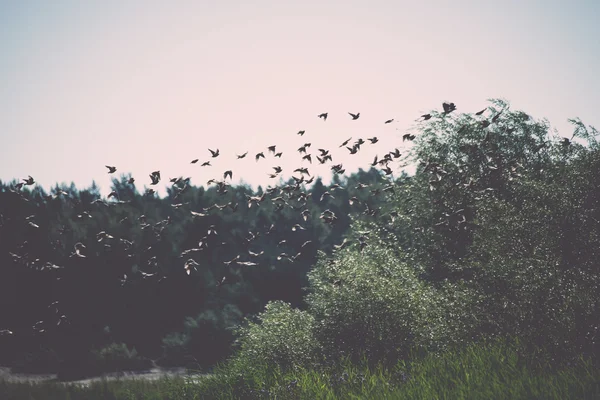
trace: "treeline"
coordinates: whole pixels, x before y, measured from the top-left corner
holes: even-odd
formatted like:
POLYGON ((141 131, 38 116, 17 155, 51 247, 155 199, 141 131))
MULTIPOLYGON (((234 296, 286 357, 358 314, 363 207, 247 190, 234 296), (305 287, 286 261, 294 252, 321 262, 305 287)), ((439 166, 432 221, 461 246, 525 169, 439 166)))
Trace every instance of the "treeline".
POLYGON ((163 365, 183 365, 206 368, 228 357, 233 339, 232 328, 241 322, 243 317, 258 313, 270 300, 281 300, 303 308, 303 288, 307 286, 306 274, 315 264, 317 249, 330 253, 335 245, 340 243, 351 222, 352 215, 364 212, 363 204, 377 210, 386 201, 383 195, 369 191, 389 184, 376 169, 344 177, 335 174, 332 183, 326 187, 318 177, 309 190, 292 179, 288 183, 254 191, 248 186, 223 186, 218 182, 207 187, 193 186, 189 179, 180 178, 172 183, 165 198, 138 191, 128 175, 113 179, 112 196, 103 200, 95 184, 81 191, 74 186, 56 186, 47 194, 41 187, 16 181, 0 184, 0 326, 4 333, 0 340, 1 362, 22 370, 37 371, 67 370, 72 367, 92 373, 102 364, 116 364, 99 358, 121 358, 125 369, 149 365, 143 359, 152 359, 163 365), (354 197, 359 200, 353 207, 348 200, 354 197), (251 196, 263 201, 250 201, 251 196), (369 188, 357 187, 360 182, 369 188))

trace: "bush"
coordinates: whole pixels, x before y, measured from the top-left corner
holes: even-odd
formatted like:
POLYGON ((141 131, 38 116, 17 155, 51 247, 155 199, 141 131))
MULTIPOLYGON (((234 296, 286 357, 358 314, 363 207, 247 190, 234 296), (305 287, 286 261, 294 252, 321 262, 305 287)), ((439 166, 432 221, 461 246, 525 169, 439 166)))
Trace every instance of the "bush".
POLYGON ((246 365, 250 368, 254 365, 268 365, 280 367, 283 371, 309 367, 317 363, 319 346, 314 336, 315 322, 314 317, 307 312, 292 308, 289 304, 279 301, 275 301, 267 304, 264 312, 258 315, 258 322, 245 321, 245 325, 237 329, 239 336, 235 344, 239 347, 239 352, 234 359, 234 363, 246 365))
POLYGON ((308 296, 309 310, 315 319, 315 336, 323 348, 324 354, 334 361, 340 357, 348 356, 356 363, 364 353, 371 363, 385 361, 393 362, 406 356, 410 348, 417 347, 441 349, 452 343, 461 341, 467 334, 470 316, 465 310, 473 300, 466 290, 456 285, 453 292, 440 291, 420 280, 415 269, 398 259, 392 251, 373 240, 362 252, 352 249, 342 250, 332 262, 322 258, 309 276, 311 292, 308 296))

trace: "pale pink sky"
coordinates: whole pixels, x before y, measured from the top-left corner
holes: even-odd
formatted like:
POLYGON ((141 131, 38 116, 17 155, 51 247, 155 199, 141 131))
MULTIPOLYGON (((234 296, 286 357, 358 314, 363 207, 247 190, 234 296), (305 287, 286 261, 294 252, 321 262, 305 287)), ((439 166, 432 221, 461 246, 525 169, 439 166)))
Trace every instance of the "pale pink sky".
MULTIPOLYGON (((233 168, 234 182, 241 178, 254 185, 272 182, 266 176, 274 165, 281 165, 287 178, 301 163, 296 148, 311 141, 313 157, 318 147, 334 149, 334 163, 344 163, 348 171, 368 165, 373 156, 402 145, 401 136, 423 112, 440 107, 443 101, 455 102, 460 112, 476 112, 487 105, 487 98, 506 98, 514 109, 521 109, 538 118, 546 117, 564 136, 572 134, 565 119, 578 116, 586 123, 599 126, 600 81, 596 75, 600 68, 600 29, 594 17, 600 15, 600 5, 591 1, 426 1, 259 1, 250 2, 67 1, 0 1, 0 180, 32 176, 46 187, 57 182, 75 182, 81 189, 96 180, 106 195, 111 183, 104 164, 115 165, 120 172, 132 172, 140 190, 151 181, 147 174, 159 168, 164 178, 189 175, 197 186, 233 168), (377 145, 364 145, 358 156, 351 156, 337 146, 348 137, 380 137, 377 145), (276 143, 284 158, 254 161, 253 155, 276 143), (209 148, 220 148, 221 154, 208 169, 199 165, 210 158, 209 148), (360 120, 352 121, 347 112, 361 112, 360 120), (320 112, 330 112, 326 123, 316 117, 320 112), (237 161, 234 156, 249 150, 248 158, 237 161), (303 138, 294 134, 300 129, 307 131, 303 138), (383 125, 388 118, 395 118, 395 124, 383 125), (195 157, 201 159, 197 165, 188 164, 195 157)), ((330 177, 329 166, 318 168, 310 170, 330 177)))

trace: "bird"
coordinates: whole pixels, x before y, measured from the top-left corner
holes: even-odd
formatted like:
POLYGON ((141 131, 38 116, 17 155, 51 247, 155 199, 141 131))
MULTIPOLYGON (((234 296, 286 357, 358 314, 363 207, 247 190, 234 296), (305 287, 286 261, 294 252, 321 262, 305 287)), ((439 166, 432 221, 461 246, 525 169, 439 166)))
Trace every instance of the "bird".
POLYGON ((128 179, 128 184, 134 184, 135 180, 135 178, 131 177, 128 179))
POLYGON ((367 138, 367 140, 368 140, 372 143, 370 144, 374 144, 377 143, 379 139, 376 137, 372 137, 374 138, 367 138))
POLYGON ((361 113, 358 113, 354 114, 349 112, 348 114, 352 117, 352 120, 357 120, 359 118, 360 114, 361 113))
POLYGON ((197 271, 197 268, 196 267, 200 265, 193 259, 189 259, 185 262, 184 267, 184 268, 187 274, 190 275, 192 269, 196 271, 197 271))
POLYGON ((327 191, 325 191, 322 195, 320 199, 321 203, 324 200, 326 196, 328 196, 332 198, 333 199, 334 199, 336 198, 327 191))
POLYGON ((388 119, 390 120, 386 120, 384 123, 384 124, 388 124, 393 122, 395 120, 393 119, 388 119))
POLYGON ((318 115, 318 117, 323 119, 325 122, 328 116, 328 113, 322 113, 318 115))
POLYGON ((432 115, 430 114, 425 114, 421 115, 422 119, 423 117, 425 121, 426 121, 432 118, 432 115))
POLYGON ((294 172, 298 172, 302 174, 305 174, 310 176, 310 174, 307 168, 298 168, 294 170, 294 172))
POLYGON ((210 149, 208 149, 211 153, 212 157, 214 158, 218 157, 220 153, 219 150, 220 149, 217 149, 214 151, 210 149))
POLYGON ((224 178, 222 179, 226 179, 228 175, 229 176, 231 180, 232 178, 232 171, 230 170, 226 170, 228 171, 225 171, 223 176, 224 178))
POLYGON ((261 157, 264 158, 265 158, 265 156, 263 152, 260 152, 256 154, 255 159, 257 162, 261 157))
POLYGON ((276 152, 276 145, 273 145, 268 147, 268 151, 274 153, 276 152))
POLYGON ((262 250, 258 253, 253 252, 249 250, 248 249, 248 254, 253 257, 257 257, 264 254, 264 250, 262 250))
POLYGON ((81 250, 86 248, 86 246, 82 244, 84 243, 78 242, 74 245, 75 252, 71 254, 71 257, 76 256, 81 258, 85 258, 87 257, 83 254, 82 254, 81 250))
POLYGON ((340 148, 345 146, 349 143, 352 138, 351 136, 350 138, 343 142, 339 147, 340 148))
POLYGON ((334 249, 337 250, 341 250, 351 244, 350 243, 350 242, 346 237, 340 245, 334 245, 334 249))
POLYGON ((191 161, 191 164, 194 164, 198 162, 199 160, 200 159, 195 159, 191 161))
POLYGON ((301 130, 297 132, 298 135, 303 136, 305 134, 305 130, 301 130))
POLYGON ((207 161, 201 164, 202 167, 207 166, 211 166, 211 165, 210 161, 207 161))
POLYGON ((157 185, 160 180, 160 172, 158 171, 156 171, 149 175, 151 179, 151 185, 157 185))
POLYGON ((497 122, 498 119, 503 112, 505 110, 503 110, 501 111, 492 118, 491 122, 493 123, 497 122))
POLYGON ((306 228, 302 227, 300 224, 296 224, 292 226, 292 231, 295 231, 299 229, 300 230, 306 230, 306 228))
POLYGON ((237 155, 237 159, 241 159, 245 158, 248 153, 249 152, 246 152, 240 155, 237 155))
POLYGON ((444 110, 444 114, 447 114, 457 109, 454 103, 445 103, 445 101, 442 105, 444 110))
POLYGON ((487 107, 482 110, 475 113, 475 115, 479 116, 481 115, 486 111, 487 107))
POLYGON ((108 173, 111 174, 117 171, 116 167, 113 166, 109 166, 107 165, 104 167, 108 168, 108 173))
POLYGON ((403 135, 403 141, 407 140, 411 141, 415 139, 417 137, 414 135, 412 135, 409 133, 403 135))

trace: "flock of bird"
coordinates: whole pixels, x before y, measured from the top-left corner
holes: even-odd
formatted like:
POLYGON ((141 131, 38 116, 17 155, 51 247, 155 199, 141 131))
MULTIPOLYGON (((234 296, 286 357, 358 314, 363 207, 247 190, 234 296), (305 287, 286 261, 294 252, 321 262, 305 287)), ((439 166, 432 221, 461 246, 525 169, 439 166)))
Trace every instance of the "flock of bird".
MULTIPOLYGON (((293 171, 297 176, 292 174, 293 184, 269 187, 259 196, 246 196, 246 207, 258 207, 267 200, 275 206, 275 210, 279 211, 287 207, 299 213, 303 221, 308 221, 311 211, 306 207, 311 193, 306 188, 315 178, 306 166, 300 166, 293 171)), ((205 251, 212 246, 224 245, 214 225, 210 225, 205 236, 199 238, 197 247, 187 249, 181 252, 182 267, 186 274, 191 275, 200 265, 193 259, 193 254, 205 251)), ((389 178, 388 184, 370 190, 372 196, 377 196, 394 191, 391 163, 402 156, 398 147, 380 156, 376 156, 370 166, 379 167, 384 176, 389 178)), ((309 153, 312 144, 308 142, 296 149, 301 157, 301 162, 313 163, 313 156, 319 164, 331 163, 331 170, 334 174, 343 175, 346 171, 342 164, 334 164, 332 151, 320 147, 315 153, 309 153)), ((265 251, 255 252, 250 249, 252 242, 261 235, 270 235, 276 226, 272 225, 264 232, 250 232, 246 239, 247 254, 239 254, 229 260, 225 261, 224 265, 250 267, 258 265, 258 259, 265 251)), ((187 204, 180 201, 181 196, 190 189, 190 178, 177 177, 170 180, 174 193, 172 207, 176 210, 185 210, 187 204)), ((61 269, 62 267, 49 262, 43 262, 38 259, 33 260, 28 255, 11 252, 10 255, 15 262, 39 269, 61 269)), ((221 204, 217 203, 201 210, 187 210, 193 218, 204 218, 214 210, 222 211, 229 208, 232 212, 238 211, 239 203, 233 200, 221 204)), ((123 238, 116 238, 104 231, 97 233, 96 240, 108 248, 114 243, 118 243, 126 252, 133 248, 133 241, 123 238)), ((171 217, 153 224, 148 222, 146 216, 141 215, 138 222, 141 229, 153 231, 159 240, 163 231, 171 222, 171 217)), ((227 194, 233 174, 233 170, 226 170, 221 178, 213 178, 208 181, 208 185, 214 184, 219 195, 227 194)), ((311 244, 311 241, 306 241, 297 249, 290 253, 283 251, 277 256, 277 260, 295 262, 311 244)), ((130 203, 120 199, 118 191, 113 191, 104 199, 93 200, 94 205, 107 207, 130 203)), ((351 137, 340 143, 339 148, 344 148, 351 154, 357 154, 366 141, 360 137, 353 142, 351 137)), ((363 214, 374 216, 382 209, 370 206, 367 202, 352 196, 348 202, 353 206, 363 206, 363 214)), ((275 144, 253 155, 256 162, 270 155, 274 158, 282 158, 282 152, 278 152, 275 144)), ((25 186, 35 185, 34 177, 28 176, 9 190, 27 202, 21 190, 25 186)), ((85 243, 77 242, 70 257, 84 259, 89 256, 85 243)), ((345 189, 340 184, 334 184, 320 196, 320 202, 326 202, 328 198, 334 198, 335 191, 345 189)), ((324 223, 334 225, 338 218, 333 211, 327 209, 318 216, 324 223)), ((161 174, 158 169, 149 174, 150 186, 157 186, 161 181, 161 174)), ((139 271, 143 279, 155 277, 160 280, 167 279, 166 275, 155 272, 139 271)), ((360 236, 356 244, 362 249, 368 245, 369 232, 359 232, 360 236)), ((439 179, 441 173, 439 165, 432 163, 425 167, 439 179)), ((443 116, 456 110, 454 103, 443 103, 443 116)), ((27 225, 35 229, 40 227, 35 222, 35 214, 26 218, 27 225)), ((498 120, 501 112, 489 120, 480 121, 482 127, 486 127, 498 120)), ((354 244, 351 240, 345 239, 341 244, 334 246, 335 251, 354 244)), ((274 166, 270 178, 277 178, 284 170, 279 166, 274 166)), ((464 217, 459 210, 446 216, 464 222, 464 217)), ((208 149, 212 160, 221 156, 219 149, 208 149)), ((58 191, 48 196, 48 200, 61 196, 69 196, 66 192, 58 191)), ((218 288, 230 282, 225 275, 217 281, 218 288)), ((288 228, 295 232, 307 229, 299 223, 288 228)), ((116 166, 106 165, 108 174, 115 174, 118 170, 116 166)), ((415 140, 414 135, 408 133, 403 135, 403 142, 415 140)), ((356 186, 356 190, 368 190, 370 185, 360 183, 356 186)), ((360 119, 360 113, 348 113, 352 121, 360 119)), ((77 218, 93 218, 89 212, 84 211, 77 218)), ((380 140, 376 137, 366 138, 370 144, 375 144, 380 140)), ((422 114, 422 121, 431 120, 433 114, 422 114)), ((328 112, 317 115, 322 121, 327 121, 328 112)), ((57 324, 67 322, 66 315, 60 315, 57 324)), ((156 256, 148 261, 149 266, 157 266, 156 256)), ((248 151, 242 154, 236 154, 237 159, 243 159, 248 155, 248 151)), ((211 166, 210 159, 199 164, 203 167, 211 166)), ((155 189, 148 188, 145 195, 154 195, 155 189)), ((0 335, 12 334, 11 330, 0 330, 0 335)), ((121 280, 122 285, 129 281, 126 273, 121 280)), ((278 247, 286 247, 286 240, 278 242, 278 247)), ((301 137, 306 134, 306 130, 300 130, 296 134, 301 137)), ((127 182, 132 186, 136 180, 131 176, 127 182)), ((483 109, 475 114, 480 117, 487 109, 483 109)), ((56 308, 58 314, 57 302, 53 302, 49 307, 56 308)), ((387 119, 383 124, 391 124, 395 119, 387 119)), ((192 159, 190 164, 197 164, 201 159, 192 159)), ((393 218, 398 216, 395 211, 389 214, 393 218)), ((120 223, 127 222, 125 217, 120 223)), ((33 329, 40 329, 36 324, 33 329)))

